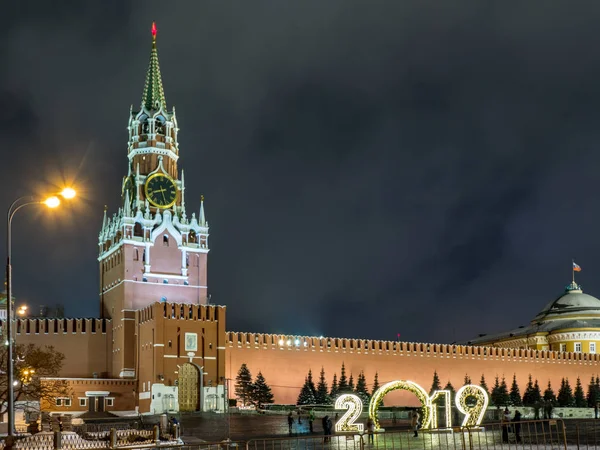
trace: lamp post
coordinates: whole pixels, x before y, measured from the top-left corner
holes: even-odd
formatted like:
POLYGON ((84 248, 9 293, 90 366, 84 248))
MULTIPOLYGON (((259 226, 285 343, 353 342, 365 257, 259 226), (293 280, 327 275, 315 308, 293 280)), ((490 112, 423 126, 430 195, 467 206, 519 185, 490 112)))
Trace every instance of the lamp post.
MULTIPOLYGON (((8 436, 14 436, 15 431, 14 422, 14 372, 13 349, 12 325, 13 317, 12 292, 12 267, 11 263, 12 249, 11 241, 12 227, 12 220, 16 212, 26 206, 44 204, 51 209, 60 205, 60 199, 56 196, 52 196, 43 201, 37 200, 30 196, 17 198, 10 206, 7 213, 7 262, 6 266, 7 298, 7 324, 6 328, 8 345, 7 354, 7 394, 8 436)), ((72 188, 66 188, 59 194, 66 199, 71 199, 75 197, 76 193, 72 188)))

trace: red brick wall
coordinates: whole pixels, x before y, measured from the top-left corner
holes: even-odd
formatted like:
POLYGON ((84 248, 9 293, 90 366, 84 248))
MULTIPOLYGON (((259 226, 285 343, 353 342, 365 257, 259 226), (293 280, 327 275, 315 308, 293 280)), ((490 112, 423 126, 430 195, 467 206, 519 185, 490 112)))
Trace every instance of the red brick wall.
MULTIPOLYGON (((329 386, 335 372, 339 380, 341 364, 345 364, 346 376, 354 375, 355 381, 360 371, 364 371, 369 388, 377 371, 380 383, 401 379, 414 381, 428 391, 431 387, 433 372, 437 371, 443 388, 449 380, 457 390, 462 385, 466 373, 470 376, 474 384, 479 384, 480 377, 484 373, 489 389, 493 386, 495 376, 505 376, 509 389, 515 372, 522 395, 525 389, 529 373, 538 381, 543 392, 549 379, 556 394, 562 377, 568 377, 573 388, 579 375, 585 388, 592 375, 599 373, 599 355, 576 354, 527 350, 405 343, 342 339, 299 338, 299 346, 295 345, 295 337, 239 333, 228 333, 227 359, 227 377, 234 380, 242 363, 247 364, 254 377, 260 370, 273 390, 276 403, 294 404, 309 368, 313 370, 313 380, 317 383, 321 367, 325 369, 326 378, 329 386), (279 339, 284 339, 284 346, 279 345, 279 339), (292 346, 286 345, 289 339, 292 346)), ((399 402, 417 405, 416 397, 396 392, 388 395, 385 401, 387 405, 399 402)))

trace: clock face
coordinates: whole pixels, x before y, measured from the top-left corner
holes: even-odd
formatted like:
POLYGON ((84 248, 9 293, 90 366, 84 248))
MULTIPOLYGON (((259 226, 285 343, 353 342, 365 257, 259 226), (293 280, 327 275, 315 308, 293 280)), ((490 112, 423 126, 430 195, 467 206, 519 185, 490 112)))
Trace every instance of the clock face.
POLYGON ((135 192, 134 187, 134 183, 132 177, 127 177, 123 183, 122 194, 123 200, 125 197, 125 193, 128 192, 129 194, 129 199, 132 204, 134 197, 135 192))
POLYGON ((169 208, 176 202, 177 190, 175 183, 171 178, 163 174, 157 173, 150 176, 146 181, 145 188, 146 197, 151 205, 161 208, 169 208))

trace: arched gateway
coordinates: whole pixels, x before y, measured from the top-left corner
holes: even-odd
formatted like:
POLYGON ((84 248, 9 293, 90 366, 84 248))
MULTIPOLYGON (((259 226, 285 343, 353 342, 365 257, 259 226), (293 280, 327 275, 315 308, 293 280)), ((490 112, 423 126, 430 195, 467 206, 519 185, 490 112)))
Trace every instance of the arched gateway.
POLYGON ((182 412, 191 412, 200 410, 201 393, 200 391, 201 369, 193 363, 184 363, 179 369, 178 388, 179 410, 182 412))

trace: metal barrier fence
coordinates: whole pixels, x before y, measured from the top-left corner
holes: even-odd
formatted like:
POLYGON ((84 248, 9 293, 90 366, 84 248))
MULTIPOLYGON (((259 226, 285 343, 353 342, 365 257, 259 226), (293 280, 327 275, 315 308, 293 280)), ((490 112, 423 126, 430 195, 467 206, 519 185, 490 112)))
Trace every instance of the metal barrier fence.
MULTIPOLYGON (((579 422, 570 427, 568 432, 562 419, 486 424, 480 427, 458 427, 451 429, 420 430, 417 437, 412 430, 392 430, 370 434, 339 434, 328 436, 314 434, 291 437, 256 439, 240 441, 203 442, 196 444, 183 444, 172 442, 159 442, 157 430, 153 436, 143 436, 150 441, 129 444, 115 438, 123 431, 112 431, 110 440, 88 441, 73 433, 53 442, 51 433, 34 435, 16 442, 12 449, 38 450, 98 448, 111 449, 148 449, 153 448, 191 450, 477 450, 519 450, 523 449, 566 450, 568 444, 581 450, 600 450, 600 425, 600 421, 589 421, 579 422)), ((0 449, 4 446, 0 442, 0 449)))

